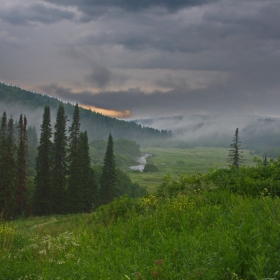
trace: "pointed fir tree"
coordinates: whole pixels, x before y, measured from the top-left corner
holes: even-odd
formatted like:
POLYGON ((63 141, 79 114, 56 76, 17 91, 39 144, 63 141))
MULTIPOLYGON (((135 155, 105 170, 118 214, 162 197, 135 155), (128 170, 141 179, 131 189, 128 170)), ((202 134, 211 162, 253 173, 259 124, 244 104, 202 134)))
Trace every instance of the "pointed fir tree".
POLYGON ((108 141, 105 155, 103 163, 101 179, 100 180, 100 196, 101 204, 106 204, 110 203, 113 199, 115 192, 116 185, 117 181, 117 177, 116 164, 114 152, 113 141, 112 135, 110 134, 108 138, 108 141))
POLYGON ((36 159, 36 173, 35 180, 34 203, 34 213, 40 215, 53 214, 53 197, 52 178, 51 178, 53 166, 53 146, 51 140, 52 134, 50 108, 47 104, 44 109, 43 120, 41 127, 41 132, 39 144, 38 149, 38 155, 36 159))
POLYGON ((82 183, 83 171, 81 166, 80 147, 80 120, 79 109, 78 104, 76 104, 74 110, 72 123, 69 129, 69 149, 68 162, 69 166, 68 171, 68 187, 67 191, 68 201, 67 200, 68 208, 68 212, 75 213, 82 212, 85 206, 84 204, 83 181, 82 183))
POLYGON ((63 104, 61 103, 58 108, 56 121, 54 134, 53 153, 54 166, 52 174, 53 198, 54 212, 59 214, 65 212, 66 203, 67 171, 67 140, 66 131, 67 115, 66 117, 63 104))
POLYGON ((234 167, 239 168, 242 163, 244 162, 242 153, 244 152, 240 149, 241 143, 239 138, 238 129, 237 127, 233 138, 232 144, 230 144, 230 148, 227 160, 229 165, 229 167, 236 166, 234 167))
POLYGON ((15 136, 15 129, 14 122, 12 117, 11 116, 8 122, 7 140, 8 142, 7 147, 8 159, 6 167, 7 167, 8 177, 10 178, 9 185, 9 213, 10 217, 15 217, 17 214, 16 209, 17 211, 17 205, 16 201, 17 189, 16 185, 17 177, 17 167, 16 154, 17 148, 15 136))
POLYGON ((4 112, 1 119, 0 136, 0 215, 5 215, 5 202, 7 198, 6 197, 6 187, 7 181, 10 178, 6 178, 6 172, 5 168, 6 164, 6 157, 7 137, 7 119, 6 112, 4 112))
POLYGON ((7 126, 7 119, 5 111, 2 118, 0 133, 0 215, 2 212, 3 218, 8 219, 15 217, 16 199, 16 164, 15 157, 16 147, 14 133, 14 125, 12 117, 9 120, 7 126))
POLYGON ((18 125, 18 139, 17 162, 17 214, 20 215, 26 213, 27 209, 27 202, 26 204, 27 196, 26 198, 27 192, 27 169, 28 147, 27 124, 27 120, 25 116, 20 115, 20 117, 18 125))
POLYGON ((88 212, 98 205, 99 200, 98 198, 98 194, 96 184, 94 178, 94 173, 91 167, 91 162, 89 152, 89 147, 87 131, 83 132, 81 132, 80 137, 80 155, 81 161, 80 159, 82 170, 82 177, 83 187, 82 185, 84 196, 84 211, 88 212))

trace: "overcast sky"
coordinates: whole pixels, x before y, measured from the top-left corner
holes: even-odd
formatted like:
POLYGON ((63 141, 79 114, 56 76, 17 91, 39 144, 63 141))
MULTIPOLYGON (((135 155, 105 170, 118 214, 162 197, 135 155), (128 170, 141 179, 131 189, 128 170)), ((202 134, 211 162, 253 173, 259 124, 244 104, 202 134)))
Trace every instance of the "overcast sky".
POLYGON ((0 81, 15 84, 55 96, 62 100, 112 110, 121 111, 131 118, 168 116, 184 114, 206 114, 229 113, 267 115, 280 117, 280 0, 274 0, 41 0, 1 0, 0 9, 0 81))

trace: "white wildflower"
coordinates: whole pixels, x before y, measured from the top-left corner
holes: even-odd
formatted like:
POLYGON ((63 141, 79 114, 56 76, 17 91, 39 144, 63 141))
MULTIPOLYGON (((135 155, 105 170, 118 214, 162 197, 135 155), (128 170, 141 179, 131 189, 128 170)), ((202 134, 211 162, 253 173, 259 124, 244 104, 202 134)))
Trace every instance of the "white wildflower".
POLYGON ((40 250, 38 253, 41 255, 47 255, 47 254, 46 250, 40 250))

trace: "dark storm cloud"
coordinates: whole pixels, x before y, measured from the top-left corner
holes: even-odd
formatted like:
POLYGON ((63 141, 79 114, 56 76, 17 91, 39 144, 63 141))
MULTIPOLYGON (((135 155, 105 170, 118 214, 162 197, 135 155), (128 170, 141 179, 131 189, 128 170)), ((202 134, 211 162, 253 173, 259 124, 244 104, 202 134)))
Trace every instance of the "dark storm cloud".
MULTIPOLYGON (((190 24, 183 21, 184 14, 177 18, 165 16, 166 17, 139 16, 134 19, 130 18, 126 20, 131 22, 131 29, 128 24, 123 28, 116 28, 113 32, 101 31, 86 35, 79 39, 79 44, 100 46, 105 45, 119 45, 133 51, 143 51, 151 49, 173 53, 179 53, 202 54, 207 52, 206 64, 210 61, 212 65, 212 57, 219 52, 218 56, 224 61, 225 51, 228 58, 231 51, 242 51, 246 49, 250 50, 258 48, 260 50, 267 40, 279 40, 280 36, 279 21, 278 17, 280 9, 280 2, 270 6, 256 7, 245 6, 244 9, 251 8, 251 11, 245 12, 239 7, 220 5, 216 5, 214 9, 209 9, 199 21, 195 19, 190 24)), ((161 59, 153 61, 155 69, 158 63, 162 63, 161 59)), ((219 58, 215 57, 216 63, 219 63, 219 58)), ((175 63, 169 63, 171 69, 175 63)), ((228 67, 224 64, 224 68, 228 67)))
POLYGON ((107 68, 103 66, 96 65, 94 68, 92 73, 85 78, 86 81, 90 83, 90 84, 99 88, 102 88, 109 84, 112 77, 112 72, 107 68))
POLYGON ((177 84, 175 89, 163 92, 158 90, 148 94, 139 88, 133 88, 122 91, 100 91, 98 94, 86 91, 75 93, 69 88, 63 88, 56 85, 50 85, 41 88, 46 93, 51 94, 63 100, 68 100, 101 108, 119 110, 121 111, 128 110, 132 111, 132 117, 136 115, 148 116, 151 112, 155 115, 168 115, 192 113, 196 114, 203 113, 245 113, 252 113, 260 112, 264 113, 263 108, 270 108, 270 113, 273 114, 278 110, 278 106, 280 99, 278 92, 269 92, 257 91, 252 95, 252 89, 243 86, 245 85, 231 82, 226 84, 214 83, 205 89, 196 89, 184 88, 182 84, 177 84))
MULTIPOLYGON (((256 5, 251 5, 250 1, 243 1, 244 9, 241 9, 238 5, 232 6, 232 4, 227 7, 224 5, 219 6, 214 10, 207 11, 204 16, 205 22, 214 24, 216 23, 215 27, 219 29, 219 25, 224 31, 225 36, 229 36, 235 34, 246 34, 252 36, 254 36, 259 39, 280 39, 279 21, 280 1, 254 1, 256 5), (245 9, 249 9, 246 13, 245 9)), ((213 30, 209 33, 210 37, 213 33, 213 30)))
POLYGON ((140 10, 143 10, 155 7, 161 7, 166 9, 172 12, 182 8, 189 7, 199 6, 216 2, 219 0, 141 0, 143 1, 135 0, 84 0, 79 1, 73 0, 46 0, 49 2, 66 6, 75 6, 81 11, 88 15, 96 16, 99 11, 100 14, 106 12, 106 9, 111 7, 123 9, 123 10, 136 12, 140 10))
POLYGON ((69 11, 54 7, 47 6, 43 4, 38 3, 25 6, 17 6, 0 10, 0 18, 5 21, 13 25, 29 25, 30 23, 34 23, 53 24, 64 19, 71 20, 75 17, 74 13, 69 11))
POLYGON ((43 84, 58 83, 54 85, 42 87, 43 91, 57 96, 63 99, 109 109, 130 110, 135 114, 175 114, 186 111, 215 111, 242 110, 250 113, 262 110, 277 112, 280 105, 279 89, 280 85, 280 30, 280 0, 219 0, 215 1, 159 0, 103 0, 42 0, 35 5, 33 0, 26 0, 25 4, 18 5, 15 0, 9 0, 16 3, 12 6, 8 4, 0 7, 0 51, 6 55, 0 57, 0 77, 12 77, 16 80, 23 72, 22 79, 33 81, 36 75, 36 88, 43 84), (34 25, 29 29, 27 25, 34 23, 44 23, 34 25))

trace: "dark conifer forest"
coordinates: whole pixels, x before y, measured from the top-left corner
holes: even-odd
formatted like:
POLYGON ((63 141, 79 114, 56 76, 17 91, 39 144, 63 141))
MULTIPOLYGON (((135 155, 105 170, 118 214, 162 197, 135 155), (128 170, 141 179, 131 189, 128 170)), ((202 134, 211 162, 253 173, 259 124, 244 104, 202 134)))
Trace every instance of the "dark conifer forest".
MULTIPOLYGON (((115 139, 122 138, 130 139, 139 141, 153 139, 166 139, 171 137, 171 131, 163 130, 158 130, 150 127, 146 127, 131 121, 127 121, 105 116, 99 113, 83 108, 79 108, 80 113, 81 129, 83 130, 87 130, 89 139, 106 139, 111 132, 115 139)), ((32 112, 36 109, 44 110, 43 109, 45 105, 49 105, 51 112, 55 115, 61 102, 61 101, 56 98, 46 95, 22 89, 18 87, 0 83, 0 103, 4 104, 8 107, 12 108, 16 106, 20 108, 23 108, 27 115, 32 116, 32 112)), ((75 105, 68 103, 64 103, 65 114, 69 116, 73 115, 75 109, 75 105)), ((34 120, 30 116, 30 125, 33 125, 34 120)), ((16 112, 19 109, 15 109, 16 112)))
MULTIPOLYGON (((64 109, 64 104, 60 102, 57 112, 56 122, 53 127, 49 105, 45 105, 43 113, 39 142, 34 127, 29 126, 26 116, 21 115, 15 123, 12 117, 7 118, 7 112, 3 113, 1 121, 0 138, 0 211, 4 219, 12 219, 19 216, 60 214, 88 212, 100 205, 109 203, 116 197, 126 194, 132 196, 140 196, 146 193, 145 189, 136 184, 131 182, 130 178, 116 165, 113 145, 113 138, 110 133, 102 166, 92 168, 89 147, 88 132, 81 130, 80 115, 80 109, 77 103, 73 112, 71 124, 68 130, 66 125, 68 118, 64 109), (33 153, 36 148, 35 170, 31 168, 31 162, 29 152, 33 153), (34 170, 34 174, 27 174, 29 169, 34 170)), ((127 144, 130 140, 121 140, 127 144)))

